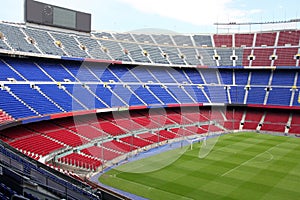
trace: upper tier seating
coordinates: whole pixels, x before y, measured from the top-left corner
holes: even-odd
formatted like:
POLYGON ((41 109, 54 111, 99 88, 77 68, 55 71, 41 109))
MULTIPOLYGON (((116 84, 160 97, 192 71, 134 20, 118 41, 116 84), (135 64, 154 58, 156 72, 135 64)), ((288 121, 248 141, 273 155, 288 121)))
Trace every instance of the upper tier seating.
POLYGON ((67 55, 75 57, 89 57, 87 53, 82 49, 75 39, 75 36, 74 36, 70 34, 62 34, 54 33, 55 32, 51 33, 52 37, 55 38, 56 41, 60 41, 63 47, 64 47, 64 51, 68 54, 67 55))
POLYGON ((214 40, 216 48, 217 47, 232 47, 232 35, 225 35, 219 34, 221 35, 214 34, 216 35, 213 35, 214 40))
POLYGON ((133 61, 138 62, 145 63, 149 63, 151 62, 147 56, 148 55, 144 55, 143 52, 142 48, 138 45, 134 43, 133 43, 121 42, 123 43, 119 43, 123 50, 126 55, 126 51, 127 51, 129 56, 131 57, 133 61))
POLYGON ((253 42, 254 34, 235 34, 235 47, 243 47, 241 46, 249 47, 253 46, 253 42))
POLYGON ((65 118, 18 126, 0 131, 0 139, 29 156, 37 160, 44 156, 63 150, 63 157, 58 158, 59 163, 87 170, 95 170, 104 163, 136 149, 156 146, 156 143, 171 139, 204 133, 246 129, 295 134, 300 134, 300 114, 291 106, 300 106, 299 51, 300 30, 273 31, 256 33, 185 35, 170 35, 95 32, 90 34, 72 33, 28 27, 23 24, 11 24, 0 22, 0 53, 0 126, 12 125, 5 122, 27 123, 40 119, 51 119, 54 113, 58 117, 67 112, 93 110, 111 108, 130 112, 130 116, 120 114, 117 118, 112 114, 94 114, 95 119, 89 116, 77 119, 76 123, 69 118, 65 118), (112 64, 54 60, 49 60, 48 56, 63 56, 127 62, 135 64, 112 64), (177 109, 166 109, 166 113, 155 110, 127 110, 129 106, 154 107, 182 107, 177 109), (226 110, 207 108, 206 103, 218 106, 229 104, 251 104, 226 110), (257 106, 266 105, 271 107, 282 106, 290 110, 252 109, 253 103, 257 106), (187 104, 202 105, 199 109, 183 110, 187 104), (7 54, 17 56, 26 58, 10 58, 3 56, 7 54), (249 69, 235 69, 236 66, 249 66, 249 69), (254 69, 257 67, 278 67, 273 69, 254 69), (222 67, 222 69, 203 69, 207 67, 222 67), (190 68, 186 65, 196 65, 200 68, 190 68), (209 126, 208 122, 217 122, 209 126), (15 121, 20 119, 25 121, 15 121))
POLYGON ((190 36, 182 35, 173 35, 172 37, 175 43, 179 46, 193 46, 193 44, 190 36))
POLYGON ((213 45, 212 44, 212 40, 210 35, 193 35, 193 38, 195 42, 196 46, 202 47, 200 46, 203 46, 212 47, 213 45))
POLYGON ((23 25, 4 23, 0 23, 0 31, 2 34, 0 41, 0 50, 12 50, 30 53, 73 57, 92 58, 103 60, 113 60, 131 62, 173 65, 230 66, 239 66, 243 65, 248 66, 293 66, 298 65, 295 58, 298 53, 300 32, 297 30, 287 30, 263 32, 251 33, 213 34, 194 35, 192 34, 182 35, 178 34, 174 35, 162 34, 140 34, 100 32, 93 32, 89 35, 80 33, 77 34, 73 33, 61 32, 57 30, 36 28, 23 25), (254 61, 249 61, 248 58, 252 53, 255 57, 254 61), (270 56, 275 56, 271 63, 270 56), (215 59, 215 54, 220 57, 215 59))
POLYGON ((170 63, 167 58, 167 56, 165 53, 165 57, 163 53, 159 48, 159 47, 154 46, 150 45, 143 45, 145 44, 141 45, 143 49, 144 50, 146 51, 148 55, 150 60, 155 63, 162 64, 170 64, 170 63))
POLYGON ((23 27, 11 25, 0 23, 0 30, 4 35, 7 40, 8 44, 11 46, 13 50, 17 51, 35 53, 40 53, 40 51, 33 45, 35 44, 31 44, 26 36, 23 31, 24 30, 23 27))
POLYGON ((273 46, 275 45, 275 41, 277 33, 277 32, 264 32, 260 33, 257 33, 256 35, 256 39, 255 46, 258 47, 262 46, 263 45, 269 46, 273 46))
POLYGON ((280 31, 279 34, 278 42, 278 46, 289 46, 287 45, 297 46, 299 45, 300 31, 298 30, 287 30, 285 31, 280 31))
POLYGON ((53 55, 57 55, 61 56, 66 55, 65 52, 63 52, 61 48, 56 45, 54 40, 51 36, 49 32, 43 30, 39 30, 30 28, 27 28, 26 31, 27 35, 32 38, 34 38, 34 39, 38 46, 41 51, 46 54, 53 55))
POLYGON ((87 49, 88 50, 86 50, 91 57, 95 59, 110 60, 112 59, 108 54, 104 52, 100 45, 97 41, 98 40, 93 39, 89 37, 83 36, 81 36, 77 38, 80 43, 83 47, 87 49))

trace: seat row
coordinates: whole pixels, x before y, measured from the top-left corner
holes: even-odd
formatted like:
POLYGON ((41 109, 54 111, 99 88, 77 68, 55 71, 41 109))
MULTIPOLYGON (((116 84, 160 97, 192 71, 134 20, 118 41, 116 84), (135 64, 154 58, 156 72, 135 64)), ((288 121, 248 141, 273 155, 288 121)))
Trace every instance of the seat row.
POLYGON ((106 60, 117 60, 133 62, 165 64, 182 65, 194 65, 223 66, 244 65, 261 66, 282 64, 284 67, 289 65, 296 66, 296 61, 295 56, 298 52, 299 40, 299 30, 288 30, 250 33, 193 35, 143 34, 120 33, 98 32, 92 33, 90 37, 81 34, 76 35, 49 30, 36 29, 31 27, 0 23, 0 30, 2 37, 0 44, 0 49, 42 54, 88 58, 92 58, 106 60), (244 49, 251 47, 256 49, 251 55, 251 49, 244 49), (273 47, 271 48, 261 50, 262 47, 273 47), (273 58, 276 63, 271 63, 273 58), (231 50, 234 46, 234 51, 231 50))

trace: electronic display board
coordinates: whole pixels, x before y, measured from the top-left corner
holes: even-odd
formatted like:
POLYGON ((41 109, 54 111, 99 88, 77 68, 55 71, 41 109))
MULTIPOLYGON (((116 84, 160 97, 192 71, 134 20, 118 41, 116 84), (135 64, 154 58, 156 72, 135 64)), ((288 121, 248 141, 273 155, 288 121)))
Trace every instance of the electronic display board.
POLYGON ((35 23, 38 24, 69 29, 86 32, 91 32, 91 14, 77 11, 66 8, 64 8, 53 5, 43 3, 32 0, 25 0, 25 22, 35 23))

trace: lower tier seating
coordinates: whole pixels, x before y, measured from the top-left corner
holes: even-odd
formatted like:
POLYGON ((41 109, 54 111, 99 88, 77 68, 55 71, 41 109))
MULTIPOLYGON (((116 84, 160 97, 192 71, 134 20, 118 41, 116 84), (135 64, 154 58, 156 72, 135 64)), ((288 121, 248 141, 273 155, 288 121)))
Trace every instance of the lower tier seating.
POLYGON ((105 148, 102 147, 104 146, 91 146, 93 147, 86 148, 80 151, 83 153, 91 156, 96 157, 102 160, 112 160, 117 157, 121 155, 121 154, 115 151, 109 150, 105 148))
POLYGON ((0 110, 0 124, 3 124, 14 120, 13 117, 12 117, 6 113, 4 111, 0 110))
POLYGON ((119 141, 114 140, 109 142, 103 143, 103 145, 104 147, 115 150, 116 151, 126 153, 136 149, 138 148, 132 145, 127 144, 119 141))
POLYGON ((149 141, 151 143, 156 143, 161 142, 166 140, 168 139, 158 134, 146 133, 142 134, 139 134, 138 137, 143 139, 144 140, 149 141))
POLYGON ((140 147, 144 147, 149 145, 153 143, 154 142, 149 142, 144 140, 137 137, 132 136, 128 136, 128 137, 121 138, 120 140, 127 144, 129 144, 131 146, 140 147))
POLYGON ((277 132, 295 134, 300 134, 300 115, 298 111, 267 109, 263 110, 252 108, 239 107, 226 109, 220 108, 215 108, 212 112, 208 106, 198 109, 191 109, 183 110, 179 108, 173 108, 165 109, 164 113, 159 109, 153 110, 151 116, 148 110, 139 110, 131 111, 130 118, 121 115, 116 119, 109 113, 100 113, 94 117, 86 116, 77 119, 76 124, 71 117, 17 126, 0 131, 0 138, 5 142, 27 155, 37 160, 52 153, 62 150, 71 150, 72 153, 59 159, 60 163, 66 164, 76 167, 96 170, 103 162, 107 162, 136 149, 153 146, 157 143, 176 138, 185 138, 197 134, 201 134, 234 130, 247 130, 277 132), (150 119, 151 117, 160 115, 169 122, 166 124, 160 124, 150 119), (143 127, 142 123, 154 123, 154 126, 143 127), (134 122, 135 125, 129 128, 126 122, 130 123, 134 122), (186 121, 181 119, 186 117, 186 121), (77 149, 73 153, 72 149, 77 149), (103 143, 100 142, 104 139, 103 143))
POLYGON ((67 130, 61 129, 63 130, 58 130, 46 133, 47 136, 52 138, 58 141, 60 141, 67 145, 74 147, 77 146, 81 145, 88 142, 87 140, 82 137, 79 136, 67 130))
POLYGON ((75 153, 73 153, 58 159, 58 161, 65 164, 70 165, 77 167, 88 169, 96 170, 100 165, 101 167, 102 162, 96 159, 92 158, 89 157, 81 154, 75 153))
POLYGON ((36 157, 34 156, 38 155, 43 156, 47 155, 52 152, 60 149, 64 148, 64 145, 61 144, 52 140, 41 135, 34 135, 21 139, 15 141, 9 142, 10 145, 17 149, 18 149, 23 152, 29 152, 34 154, 32 156, 36 157))

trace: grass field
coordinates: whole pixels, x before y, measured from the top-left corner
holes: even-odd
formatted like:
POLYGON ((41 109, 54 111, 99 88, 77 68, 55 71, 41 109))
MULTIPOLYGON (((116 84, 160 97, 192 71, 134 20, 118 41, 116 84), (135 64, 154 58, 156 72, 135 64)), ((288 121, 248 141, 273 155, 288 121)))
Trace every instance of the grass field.
MULTIPOLYGON (((251 133, 240 133, 221 136, 212 151, 204 158, 199 159, 198 155, 201 144, 195 144, 192 150, 188 150, 175 161, 160 169, 152 172, 140 173, 131 173, 118 170, 118 168, 111 170, 99 178, 102 183, 150 199, 247 199, 251 200, 262 199, 270 199, 274 200, 285 199, 300 199, 300 139, 294 138, 251 133)), ((146 163, 153 163, 157 162, 156 156, 146 158, 146 163), (152 162, 153 158, 156 162, 152 162)), ((129 164, 133 166, 135 162, 129 164)), ((171 152, 165 152, 166 155, 171 152)))

